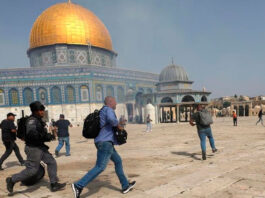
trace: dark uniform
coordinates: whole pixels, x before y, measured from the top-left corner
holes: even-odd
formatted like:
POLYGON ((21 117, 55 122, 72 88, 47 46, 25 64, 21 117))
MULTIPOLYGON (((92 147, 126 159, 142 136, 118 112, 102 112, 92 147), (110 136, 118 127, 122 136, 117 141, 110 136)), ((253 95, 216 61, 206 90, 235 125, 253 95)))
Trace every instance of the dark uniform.
POLYGON ((16 138, 16 133, 11 131, 17 128, 15 126, 13 121, 6 119, 1 122, 2 135, 2 139, 4 146, 5 144, 6 150, 5 152, 0 159, 0 169, 1 169, 3 162, 9 157, 13 150, 14 150, 15 153, 18 159, 22 166, 24 163, 24 161, 20 153, 19 148, 15 142, 16 138))
POLYGON ((58 181, 57 172, 57 165, 55 160, 52 155, 48 151, 49 147, 48 146, 44 144, 44 142, 48 142, 52 140, 53 136, 49 133, 48 133, 46 127, 45 129, 45 124, 41 119, 34 116, 32 116, 27 120, 26 127, 26 136, 25 141, 26 145, 25 148, 25 152, 27 156, 27 160, 25 164, 26 165, 26 169, 17 174, 13 175, 12 178, 12 182, 17 183, 15 182, 23 181, 32 176, 36 174, 38 170, 40 165, 40 161, 42 161, 47 164, 48 168, 48 172, 50 180, 51 183, 55 183, 58 181))

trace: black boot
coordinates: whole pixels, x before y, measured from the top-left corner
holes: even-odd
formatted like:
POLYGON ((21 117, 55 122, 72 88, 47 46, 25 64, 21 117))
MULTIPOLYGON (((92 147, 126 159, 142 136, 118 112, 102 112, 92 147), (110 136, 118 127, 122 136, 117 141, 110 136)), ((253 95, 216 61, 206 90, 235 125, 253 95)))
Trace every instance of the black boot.
POLYGON ((11 194, 13 192, 13 188, 15 184, 12 180, 12 178, 11 177, 7 177, 6 179, 7 189, 11 194))
POLYGON ((54 182, 56 183, 51 183, 51 191, 53 192, 61 190, 63 190, 66 185, 66 183, 62 183, 54 182))
POLYGON ((206 152, 202 151, 202 159, 205 160, 206 160, 206 152))
POLYGON ((212 149, 213 154, 214 153, 218 151, 215 147, 214 149, 212 149))

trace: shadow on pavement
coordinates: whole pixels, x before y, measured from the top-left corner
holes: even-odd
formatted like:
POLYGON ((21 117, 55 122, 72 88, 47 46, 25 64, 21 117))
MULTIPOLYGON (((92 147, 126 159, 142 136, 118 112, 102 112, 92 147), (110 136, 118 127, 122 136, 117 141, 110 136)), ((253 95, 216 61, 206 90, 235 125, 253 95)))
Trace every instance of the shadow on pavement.
POLYGON ((185 152, 171 152, 172 154, 185 156, 190 157, 196 160, 200 160, 202 159, 195 156, 199 154, 197 153, 190 153, 183 151, 185 152))
POLYGON ((18 161, 11 161, 13 162, 8 162, 4 165, 6 165, 6 168, 10 168, 14 166, 20 166, 20 165, 18 161))
POLYGON ((83 194, 81 194, 81 198, 85 198, 94 194, 100 191, 101 188, 108 188, 115 191, 121 192, 121 188, 119 188, 110 184, 110 181, 103 181, 95 180, 91 182, 87 187, 89 191, 87 193, 83 194))

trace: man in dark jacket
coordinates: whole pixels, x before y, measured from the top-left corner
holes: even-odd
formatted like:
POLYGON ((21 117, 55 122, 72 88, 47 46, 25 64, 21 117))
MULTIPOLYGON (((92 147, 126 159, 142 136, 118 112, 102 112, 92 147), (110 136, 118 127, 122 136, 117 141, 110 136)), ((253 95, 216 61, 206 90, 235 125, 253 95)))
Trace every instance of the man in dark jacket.
POLYGON ((24 161, 20 153, 19 148, 15 142, 16 138, 16 127, 14 123, 15 117, 16 115, 12 113, 8 113, 7 115, 7 119, 6 119, 1 122, 2 135, 2 139, 4 146, 5 144, 6 150, 5 152, 0 159, 0 170, 3 170, 2 165, 5 160, 9 157, 13 150, 14 150, 15 153, 21 165, 24 165, 24 161))
POLYGON ((20 173, 16 174, 11 177, 6 178, 7 189, 11 194, 13 191, 14 184, 20 181, 24 181, 33 176, 39 171, 40 161, 42 161, 47 164, 48 168, 48 174, 50 179, 51 185, 51 190, 52 192, 63 189, 66 184, 58 183, 57 170, 57 165, 55 160, 52 155, 48 151, 49 147, 44 144, 44 142, 50 142, 55 137, 46 131, 48 130, 45 128, 46 123, 41 120, 44 116, 44 112, 45 108, 39 101, 37 101, 30 104, 30 108, 32 112, 32 114, 26 122, 26 130, 25 141, 26 145, 25 148, 25 152, 27 156, 27 160, 25 164, 26 168, 22 171, 20 173))
POLYGON ((59 153, 65 142, 66 152, 66 156, 70 156, 70 149, 69 132, 69 126, 72 127, 72 124, 68 121, 70 120, 65 119, 65 116, 62 114, 60 114, 60 118, 57 122, 56 120, 55 126, 58 130, 57 134, 59 143, 56 149, 55 150, 55 154, 58 158, 59 154, 59 153))

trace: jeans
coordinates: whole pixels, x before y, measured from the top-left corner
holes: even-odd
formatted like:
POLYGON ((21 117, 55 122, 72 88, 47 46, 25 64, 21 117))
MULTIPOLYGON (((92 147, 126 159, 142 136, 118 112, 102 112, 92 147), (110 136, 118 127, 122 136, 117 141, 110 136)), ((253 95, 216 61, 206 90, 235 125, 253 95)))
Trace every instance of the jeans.
POLYGON ((233 118, 234 127, 235 126, 237 126, 237 118, 233 118))
POLYGON ((152 124, 151 123, 147 123, 147 129, 146 130, 147 132, 152 131, 152 124))
POLYGON ((121 157, 119 155, 115 149, 112 143, 113 142, 99 142, 95 144, 97 149, 97 159, 96 164, 83 178, 74 184, 78 187, 82 189, 83 188, 90 182, 97 177, 100 173, 104 171, 110 159, 114 162, 115 166, 115 170, 116 174, 118 177, 122 187, 122 189, 126 189, 129 185, 129 183, 125 175, 124 175, 121 157))
POLYGON ((214 140, 212 133, 211 128, 205 128, 207 129, 202 129, 198 131, 198 133, 200 140, 201 148, 202 152, 206 152, 206 137, 208 137, 210 144, 212 149, 215 149, 215 145, 214 140))
POLYGON ((259 119, 256 124, 257 125, 260 121, 261 123, 264 127, 263 122, 263 121, 262 117, 259 117, 259 119))
POLYGON ((9 157, 13 150, 14 150, 15 153, 20 163, 24 163, 24 161, 20 153, 19 148, 15 142, 16 141, 10 140, 12 141, 5 141, 3 142, 6 148, 6 151, 5 152, 0 159, 0 166, 2 165, 5 160, 9 157))
POLYGON ((70 155, 70 148, 69 137, 58 137, 59 144, 58 145, 56 149, 56 151, 58 151, 59 152, 63 146, 65 142, 66 154, 66 155, 70 155))

